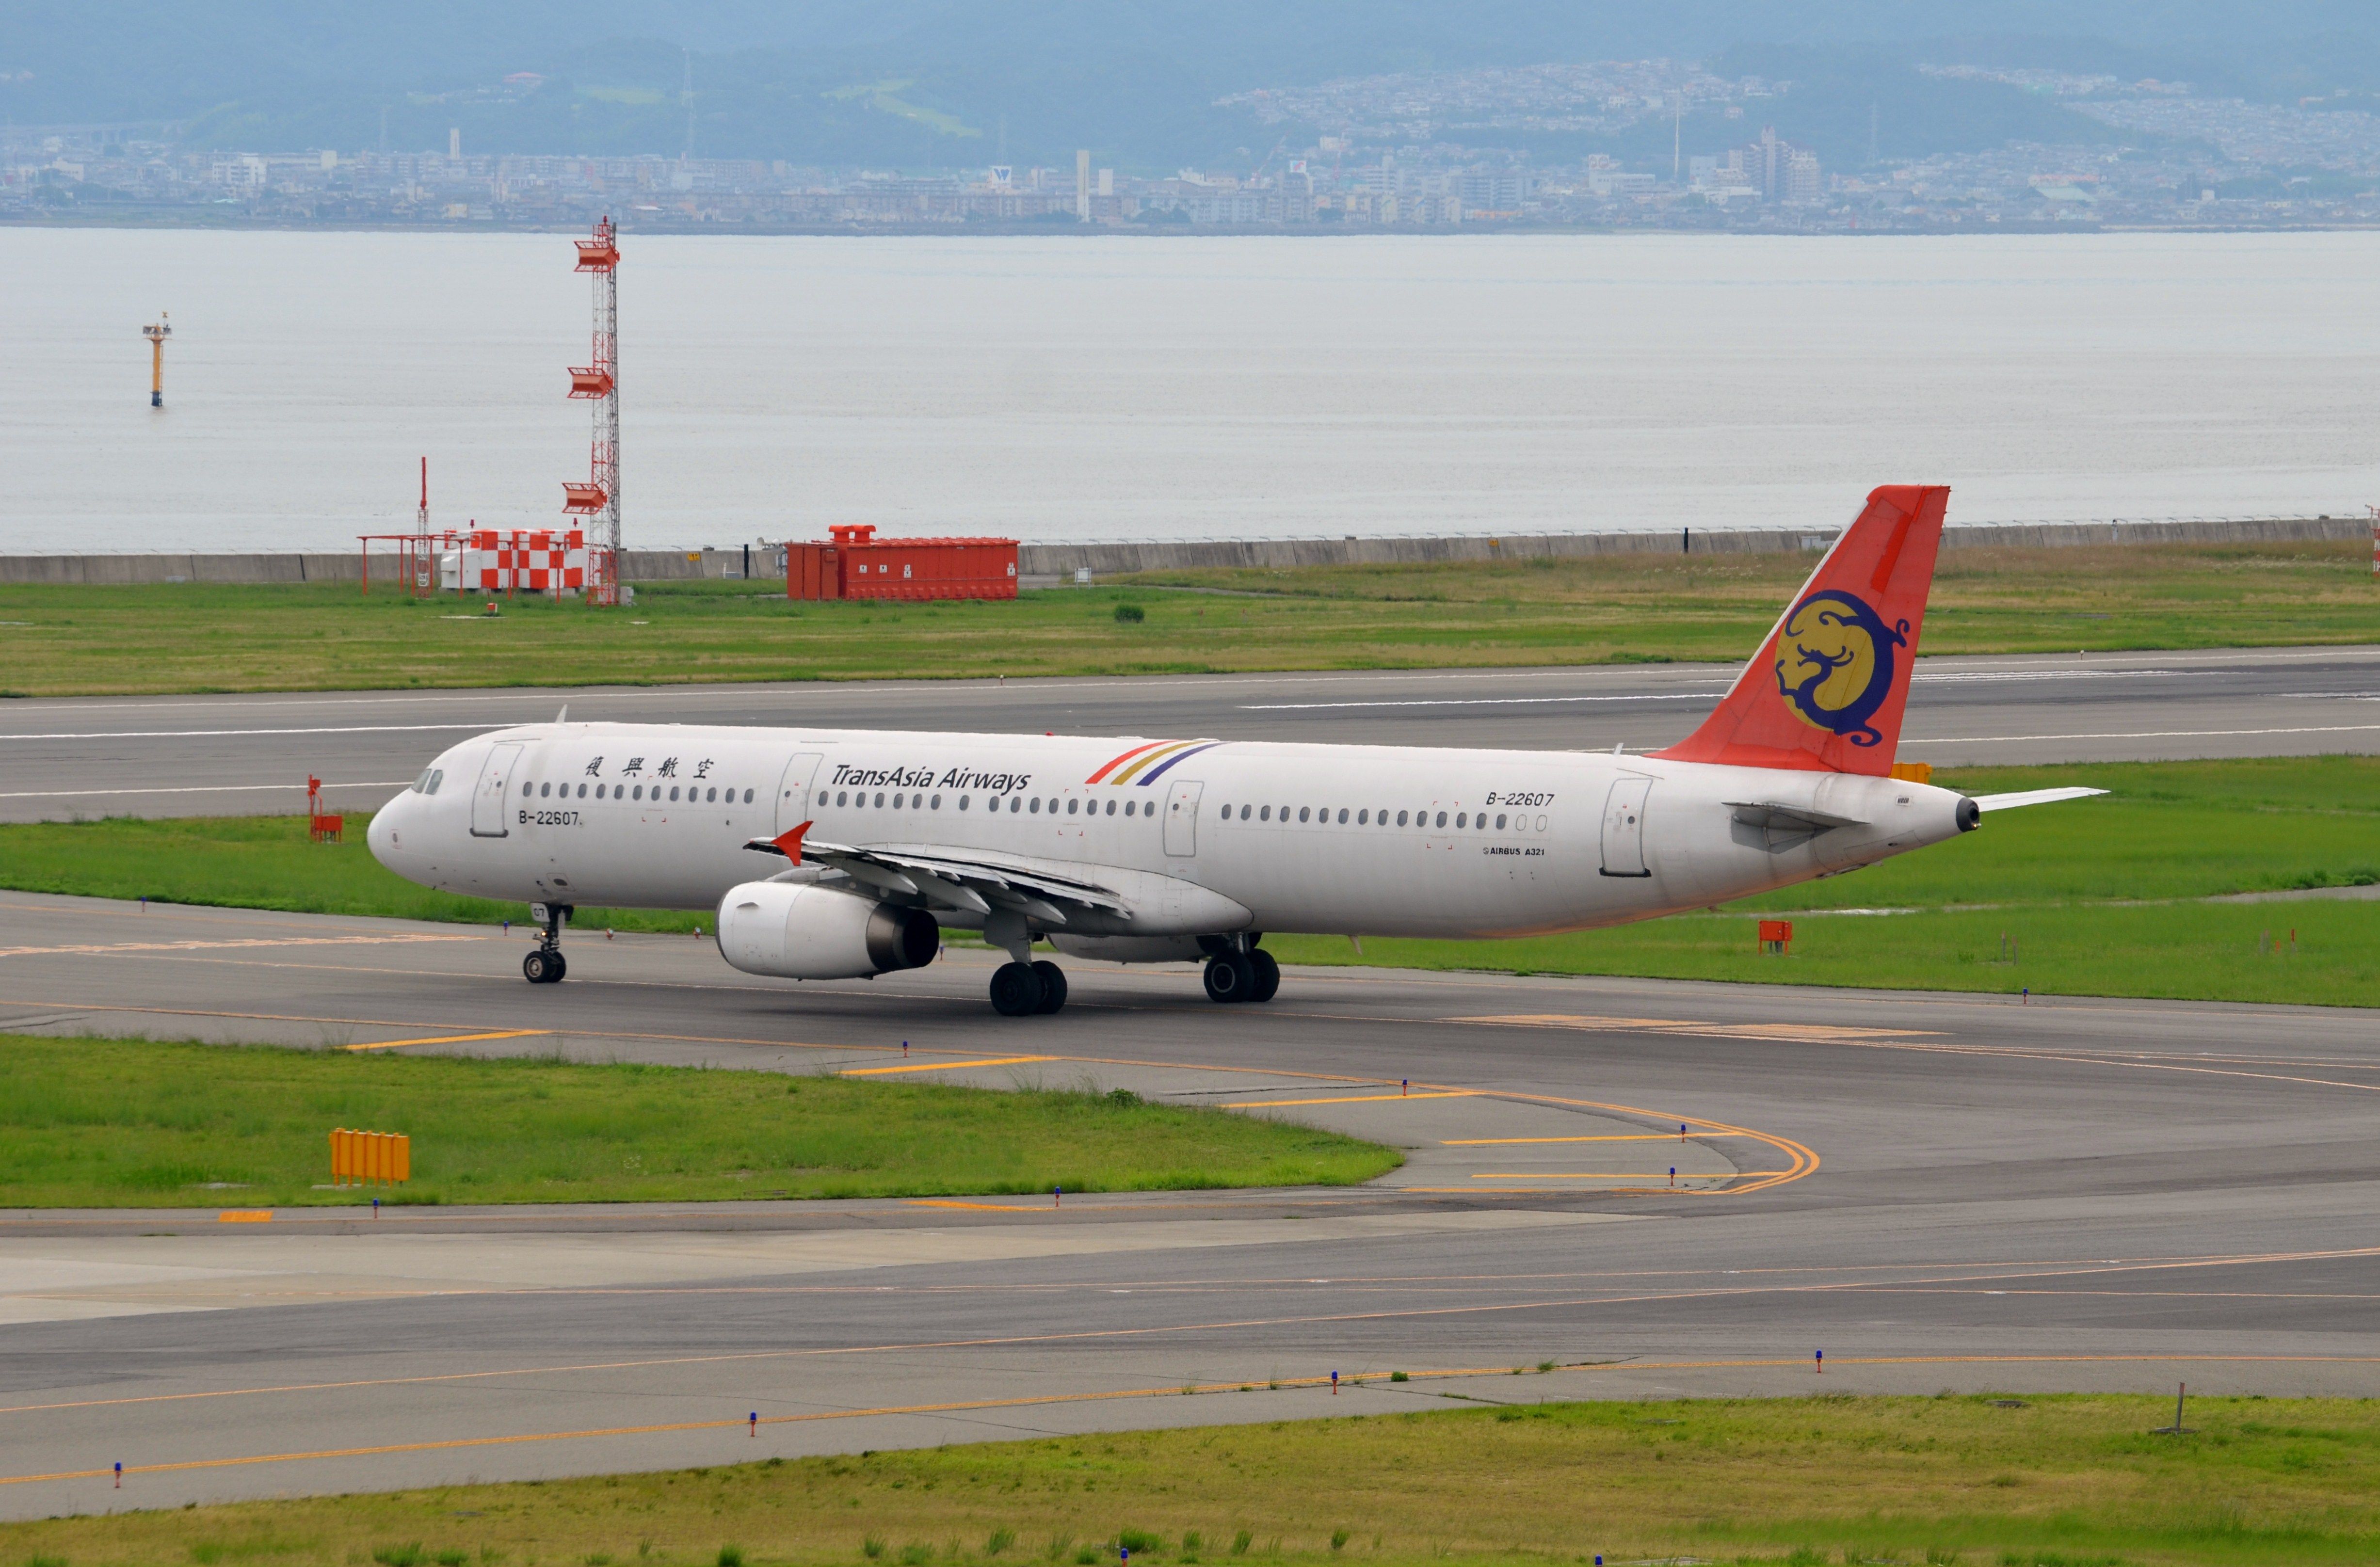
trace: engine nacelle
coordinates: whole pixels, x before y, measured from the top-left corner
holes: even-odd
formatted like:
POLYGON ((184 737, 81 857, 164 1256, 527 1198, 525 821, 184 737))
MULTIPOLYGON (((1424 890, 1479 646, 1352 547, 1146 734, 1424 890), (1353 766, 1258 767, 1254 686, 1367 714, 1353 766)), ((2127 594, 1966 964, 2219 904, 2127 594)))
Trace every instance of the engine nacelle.
POLYGON ((854 978, 924 966, 933 960, 940 947, 940 927, 930 915, 813 885, 759 881, 732 888, 719 905, 715 930, 719 951, 731 966, 751 974, 808 979, 854 978))

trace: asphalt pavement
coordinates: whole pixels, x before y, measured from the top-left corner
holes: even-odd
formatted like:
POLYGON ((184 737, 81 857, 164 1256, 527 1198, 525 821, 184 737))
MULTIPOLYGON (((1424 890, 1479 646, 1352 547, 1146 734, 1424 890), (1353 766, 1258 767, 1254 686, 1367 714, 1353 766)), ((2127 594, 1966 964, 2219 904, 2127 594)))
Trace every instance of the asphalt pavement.
POLYGON ((325 1050, 550 1053, 896 1080, 1079 1085, 1324 1124, 1402 1147, 1405 1167, 1366 1188, 888 1201, 527 1209, 250 1209, 241 1191, 191 1191, 200 1209, 0 1214, 0 1516, 638 1468, 1060 1432, 1447 1407, 1446 1401, 1962 1389, 2378 1394, 2380 1015, 2341 1009, 2007 998, 1501 976, 1293 968, 1268 1006, 1215 1007, 1189 971, 1072 963, 1073 1000, 1055 1018, 998 1019, 983 1002, 989 954, 868 982, 804 986, 737 975, 695 938, 574 933, 565 984, 525 985, 520 932, 0 893, 0 1030, 271 1040, 325 1050))
MULTIPOLYGON (((308 775, 324 778, 332 808, 368 812, 406 785, 438 751, 477 731, 557 716, 637 722, 1196 736, 1543 749, 1651 749, 1688 734, 1734 677, 1735 666, 1686 664, 935 682, 886 682, 24 699, 0 704, 0 820, 288 812, 302 808, 308 775)), ((2380 751, 2380 647, 1925 659, 1914 674, 1901 759, 1953 765, 2380 751)))

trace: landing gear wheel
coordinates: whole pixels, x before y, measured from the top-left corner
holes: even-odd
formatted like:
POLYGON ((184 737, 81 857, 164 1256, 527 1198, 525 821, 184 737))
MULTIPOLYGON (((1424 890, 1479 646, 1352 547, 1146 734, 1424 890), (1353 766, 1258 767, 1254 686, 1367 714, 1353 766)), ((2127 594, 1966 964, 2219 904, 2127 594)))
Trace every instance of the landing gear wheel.
POLYGON ((1033 965, 1011 961, 996 969, 990 981, 990 995, 994 1010, 1003 1016, 1022 1016, 1035 1014, 1042 1010, 1044 996, 1043 981, 1033 965))
POLYGON ((1255 971, 1246 955, 1236 954, 1217 956, 1208 964, 1204 973, 1205 989, 1211 1001, 1220 1003, 1241 1002, 1249 999, 1257 987, 1255 971))
POLYGON ((1055 1014, 1062 1008, 1068 997, 1068 983, 1062 969, 1050 961, 1035 961, 1030 966, 1042 987, 1042 999, 1037 1010, 1042 1014, 1055 1014))
POLYGON ((1271 955, 1259 948, 1251 950, 1246 955, 1254 973, 1254 986, 1247 999, 1259 1003, 1270 1002, 1277 993, 1281 983, 1280 965, 1271 955))
POLYGON ((558 982, 562 977, 564 965, 559 953, 540 948, 530 952, 523 958, 522 968, 525 978, 532 984, 545 984, 558 982))

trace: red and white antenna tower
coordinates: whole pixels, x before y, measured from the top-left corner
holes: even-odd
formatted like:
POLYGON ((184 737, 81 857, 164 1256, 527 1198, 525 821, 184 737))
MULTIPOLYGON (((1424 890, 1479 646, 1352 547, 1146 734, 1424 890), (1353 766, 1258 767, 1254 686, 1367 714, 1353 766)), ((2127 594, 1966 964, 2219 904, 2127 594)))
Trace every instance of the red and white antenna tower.
POLYGON ((584 484, 566 482, 565 512, 590 518, 586 583, 588 602, 603 606, 618 603, 619 566, 622 541, 619 477, 620 415, 617 378, 616 270, 620 259, 614 225, 607 214, 596 224, 591 239, 577 241, 578 272, 593 273, 593 364, 571 369, 570 398, 595 400, 589 477, 584 484))

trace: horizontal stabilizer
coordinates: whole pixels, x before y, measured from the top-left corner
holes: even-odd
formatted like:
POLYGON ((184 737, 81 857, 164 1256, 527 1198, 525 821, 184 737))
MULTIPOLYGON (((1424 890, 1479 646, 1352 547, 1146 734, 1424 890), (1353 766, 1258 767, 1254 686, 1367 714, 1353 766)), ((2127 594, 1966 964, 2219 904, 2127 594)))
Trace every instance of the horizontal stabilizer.
POLYGON ((1976 808, 1985 812, 2080 798, 2108 794, 2108 790, 2082 786, 2066 786, 1973 796, 1976 808))
POLYGON ((1821 812, 1808 808, 1770 802, 1727 802, 1735 820, 1749 826, 1767 828, 1779 826, 1821 831, 1838 827, 1865 825, 1865 820, 1821 812))

